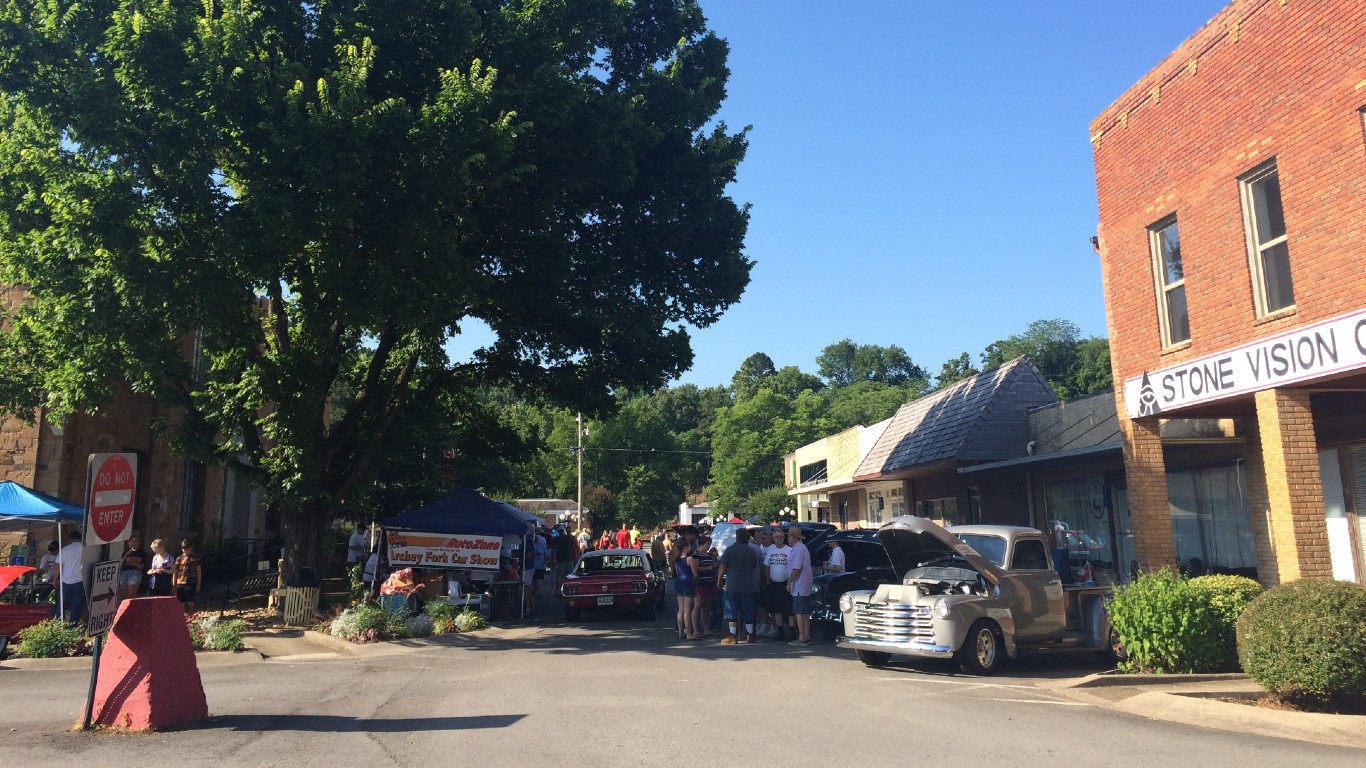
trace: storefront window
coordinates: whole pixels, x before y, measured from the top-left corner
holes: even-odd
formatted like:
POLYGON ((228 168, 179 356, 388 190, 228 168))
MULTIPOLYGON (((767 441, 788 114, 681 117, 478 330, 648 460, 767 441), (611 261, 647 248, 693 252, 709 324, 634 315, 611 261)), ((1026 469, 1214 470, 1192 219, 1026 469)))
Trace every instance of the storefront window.
POLYGON ((1112 525, 1110 503, 1106 484, 1101 474, 1044 481, 1044 495, 1047 518, 1047 531, 1053 538, 1053 561, 1064 581, 1071 583, 1093 582, 1104 584, 1117 583, 1120 575, 1111 538, 1112 525))
POLYGON ((1174 471, 1167 473, 1168 491, 1177 556, 1181 569, 1191 575, 1218 574, 1234 574, 1256 579, 1256 552, 1247 508, 1241 462, 1229 464, 1174 471))
POLYGON ((949 526, 959 524, 956 498, 949 497, 939 499, 925 500, 921 506, 921 516, 925 517, 942 526, 949 526))

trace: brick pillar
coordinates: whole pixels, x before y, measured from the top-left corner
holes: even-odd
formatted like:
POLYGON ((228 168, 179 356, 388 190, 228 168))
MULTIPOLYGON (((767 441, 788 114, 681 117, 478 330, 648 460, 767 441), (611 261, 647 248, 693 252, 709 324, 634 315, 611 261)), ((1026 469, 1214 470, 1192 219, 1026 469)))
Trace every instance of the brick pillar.
POLYGON ((1273 389, 1256 392, 1255 397, 1263 474, 1265 481, 1269 538, 1277 566, 1276 581, 1283 582, 1304 578, 1332 578, 1332 570, 1311 406, 1309 393, 1303 390, 1273 389))
POLYGON ((1165 467, 1158 418, 1131 420, 1125 415, 1124 405, 1119 403, 1119 416, 1136 555, 1140 568, 1146 570, 1156 569, 1177 564, 1165 467))
POLYGON ((1261 437, 1255 417, 1236 419, 1236 434, 1244 439, 1248 448, 1244 462, 1244 478, 1248 515, 1256 552, 1256 563, 1258 578, 1262 585, 1269 588, 1280 583, 1278 559, 1271 524, 1270 508, 1263 455, 1260 449, 1261 437))

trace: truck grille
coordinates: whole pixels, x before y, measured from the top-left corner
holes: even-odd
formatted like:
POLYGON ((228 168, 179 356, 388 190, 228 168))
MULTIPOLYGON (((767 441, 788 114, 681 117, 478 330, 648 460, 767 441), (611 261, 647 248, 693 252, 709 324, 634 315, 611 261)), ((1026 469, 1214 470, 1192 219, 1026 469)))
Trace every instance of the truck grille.
POLYGON ((932 643, 934 635, 931 615, 929 606, 916 606, 892 603, 888 604, 855 603, 855 635, 878 640, 897 642, 919 640, 932 643))

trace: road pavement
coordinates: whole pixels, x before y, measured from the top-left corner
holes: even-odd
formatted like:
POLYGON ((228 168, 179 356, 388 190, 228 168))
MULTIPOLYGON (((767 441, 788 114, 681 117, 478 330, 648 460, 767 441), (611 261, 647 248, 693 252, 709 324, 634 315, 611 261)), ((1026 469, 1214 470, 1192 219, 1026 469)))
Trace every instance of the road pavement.
POLYGON ((315 653, 262 661, 253 656, 200 665, 212 720, 187 730, 151 734, 73 733, 88 679, 87 669, 0 669, 0 766, 103 766, 170 761, 178 765, 287 766, 591 766, 595 768, 717 765, 862 766, 1152 766, 1215 765, 1361 767, 1363 751, 1155 721, 1105 708, 1038 684, 1095 672, 1073 657, 1027 659, 996 678, 966 678, 948 664, 928 663, 869 669, 830 644, 796 649, 777 643, 737 646, 675 640, 667 616, 652 623, 620 618, 569 626, 555 621, 431 641, 365 646, 357 657, 315 653))

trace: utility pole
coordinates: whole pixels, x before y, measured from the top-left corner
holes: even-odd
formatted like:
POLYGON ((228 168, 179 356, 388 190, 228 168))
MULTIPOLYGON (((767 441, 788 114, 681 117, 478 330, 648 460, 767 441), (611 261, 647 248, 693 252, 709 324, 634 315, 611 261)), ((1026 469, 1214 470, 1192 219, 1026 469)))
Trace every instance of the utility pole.
POLYGON ((576 503, 577 527, 579 531, 583 531, 583 434, 584 434, 582 413, 578 412, 576 422, 577 446, 576 450, 577 468, 577 496, 576 503))

